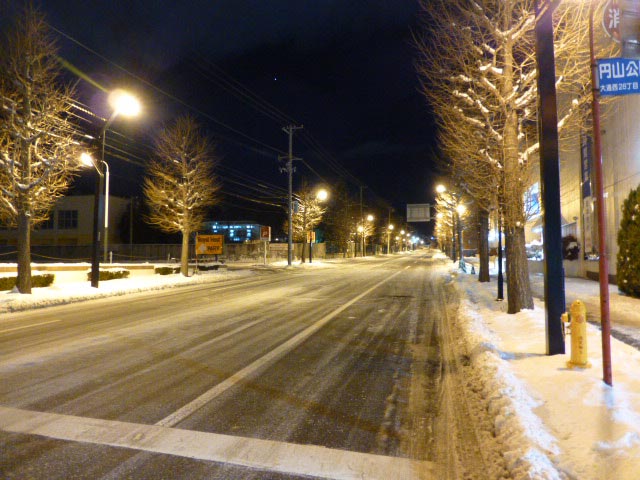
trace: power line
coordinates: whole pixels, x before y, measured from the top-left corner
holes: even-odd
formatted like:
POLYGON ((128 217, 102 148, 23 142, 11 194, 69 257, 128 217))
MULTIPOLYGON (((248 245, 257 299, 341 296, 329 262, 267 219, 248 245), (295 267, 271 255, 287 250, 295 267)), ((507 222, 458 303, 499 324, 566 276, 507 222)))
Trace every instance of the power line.
POLYGON ((58 33, 77 45, 123 72, 161 94, 194 112, 223 127, 253 142, 273 151, 277 154, 285 154, 282 150, 267 144, 241 131, 234 128, 211 115, 191 105, 177 97, 169 93, 150 82, 128 70, 116 63, 110 60, 96 51, 85 45, 69 35, 50 25, 51 29, 58 33))
MULTIPOLYGON (((215 135, 225 140, 251 150, 256 153, 272 158, 278 155, 285 155, 284 151, 261 141, 231 126, 209 114, 195 107, 130 71, 60 30, 50 25, 51 29, 67 39, 77 45, 157 92, 222 127, 270 151, 269 152, 257 147, 218 133, 215 135)), ((235 96, 245 103, 276 122, 293 124, 292 118, 267 101, 263 99, 219 67, 207 59, 199 52, 194 53, 206 64, 193 62, 200 69, 199 73, 209 80, 221 86, 228 92, 235 96)), ((308 132, 304 130, 301 140, 304 144, 313 149, 317 158, 323 162, 332 170, 341 177, 349 180, 357 186, 366 186, 363 182, 345 168, 308 132)), ((141 167, 145 166, 140 163, 145 160, 139 156, 135 156, 140 162, 133 161, 113 153, 113 155, 141 167)), ((304 165, 322 181, 327 182, 308 162, 303 161, 304 165)), ((115 152, 128 153, 121 147, 107 145, 111 153, 115 152)), ((88 109, 84 108, 83 113, 99 118, 88 109)), ((369 189, 379 199, 386 202, 369 189)))

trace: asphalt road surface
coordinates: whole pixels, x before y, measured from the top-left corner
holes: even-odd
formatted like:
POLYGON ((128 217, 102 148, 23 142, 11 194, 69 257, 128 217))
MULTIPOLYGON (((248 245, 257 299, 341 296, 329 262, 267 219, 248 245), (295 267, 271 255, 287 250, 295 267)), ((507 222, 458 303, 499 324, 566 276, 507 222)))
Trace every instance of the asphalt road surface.
POLYGON ((473 433, 450 429, 450 423, 470 413, 453 400, 458 354, 440 340, 453 341, 446 325, 451 299, 429 253, 363 260, 321 268, 267 272, 239 280, 116 297, 2 316, 0 326, 0 479, 233 479, 363 478, 367 479, 472 478, 465 469, 456 467, 462 454, 475 468, 481 463, 473 433), (455 445, 461 441, 472 444, 462 449, 455 445))

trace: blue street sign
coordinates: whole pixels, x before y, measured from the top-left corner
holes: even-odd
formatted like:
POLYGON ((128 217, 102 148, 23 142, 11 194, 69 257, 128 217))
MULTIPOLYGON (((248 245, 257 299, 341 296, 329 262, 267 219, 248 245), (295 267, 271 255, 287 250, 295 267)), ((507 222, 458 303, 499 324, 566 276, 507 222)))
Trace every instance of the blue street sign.
POLYGON ((636 94, 640 93, 640 59, 618 58, 597 59, 597 66, 598 86, 601 96, 610 96, 632 94, 636 94))

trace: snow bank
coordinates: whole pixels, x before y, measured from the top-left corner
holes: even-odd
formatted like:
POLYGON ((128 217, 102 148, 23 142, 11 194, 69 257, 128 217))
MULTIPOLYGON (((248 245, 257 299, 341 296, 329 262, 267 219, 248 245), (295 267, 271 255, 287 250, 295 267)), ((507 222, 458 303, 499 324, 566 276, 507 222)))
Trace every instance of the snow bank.
MULTIPOLYGON (((545 310, 543 302, 536 301, 536 308, 513 315, 506 314, 506 303, 495 301, 496 283, 478 284, 476 276, 461 274, 455 279, 462 296, 459 318, 472 354, 471 361, 483 385, 489 411, 495 415, 495 434, 504 447, 505 459, 514 479, 555 479, 578 478, 582 480, 612 479, 621 480, 637 480, 640 460, 640 351, 615 339, 611 339, 614 388, 609 387, 602 380, 601 332, 595 325, 587 325, 588 358, 593 366, 587 369, 571 369, 566 366, 570 356, 570 337, 567 337, 566 355, 546 356, 545 310)), ((587 283, 579 280, 577 289, 572 290, 573 281, 567 281, 567 298, 592 295, 598 288, 597 282, 587 283)), ((634 305, 635 312, 640 312, 640 300, 626 298, 619 301, 622 313, 628 314, 634 305)), ((617 310, 612 304, 612 318, 616 317, 617 310)))

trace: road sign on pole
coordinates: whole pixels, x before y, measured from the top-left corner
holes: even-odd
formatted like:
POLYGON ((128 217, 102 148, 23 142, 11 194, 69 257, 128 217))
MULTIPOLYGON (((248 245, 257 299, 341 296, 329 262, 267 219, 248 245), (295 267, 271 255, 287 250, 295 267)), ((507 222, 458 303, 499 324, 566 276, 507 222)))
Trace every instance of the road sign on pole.
POLYGON ((618 58, 597 59, 597 71, 598 89, 601 96, 614 96, 640 93, 640 59, 618 58))
POLYGON ((621 36, 620 35, 620 23, 621 17, 620 8, 618 4, 618 0, 609 0, 604 7, 603 14, 602 24, 605 31, 615 42, 620 43, 621 36))
POLYGON ((219 255, 223 254, 224 235, 196 235, 196 247, 195 251, 196 255, 219 255))
POLYGON ((407 204, 407 222, 430 222, 431 218, 430 212, 431 206, 430 204, 407 204))

